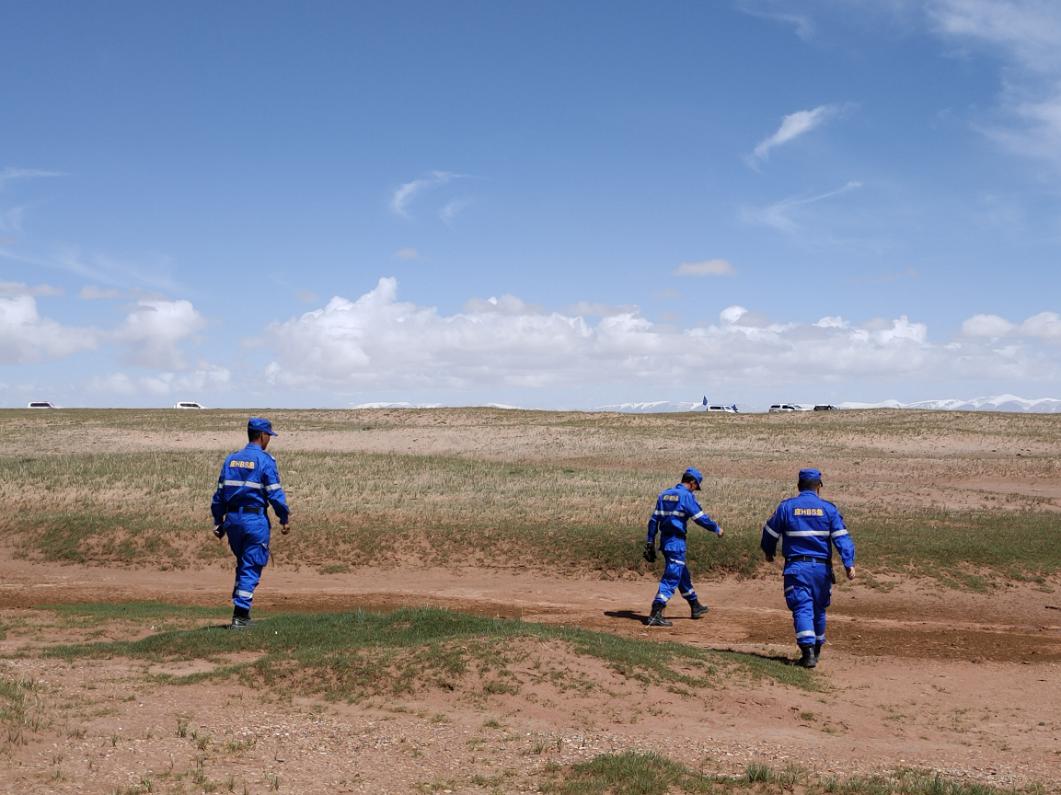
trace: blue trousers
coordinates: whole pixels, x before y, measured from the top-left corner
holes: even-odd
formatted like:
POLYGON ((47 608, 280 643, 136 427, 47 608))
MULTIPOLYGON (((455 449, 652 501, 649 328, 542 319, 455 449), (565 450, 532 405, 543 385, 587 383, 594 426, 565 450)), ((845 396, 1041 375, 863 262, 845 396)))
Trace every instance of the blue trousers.
POLYGON ((806 646, 824 643, 826 638, 826 610, 831 601, 831 590, 830 569, 827 564, 805 561, 795 561, 786 565, 784 571, 784 593, 787 605, 792 613, 797 645, 806 646))
POLYGON ((691 575, 686 565, 686 543, 684 538, 677 536, 670 536, 663 539, 662 548, 665 564, 658 591, 653 602, 653 608, 665 605, 677 590, 686 600, 692 602, 698 599, 692 584, 691 575))
POLYGON ((254 591, 260 580, 262 570, 267 564, 269 557, 270 528, 267 517, 261 515, 237 513, 226 516, 225 530, 230 547, 236 559, 235 581, 232 598, 234 607, 250 610, 254 591))

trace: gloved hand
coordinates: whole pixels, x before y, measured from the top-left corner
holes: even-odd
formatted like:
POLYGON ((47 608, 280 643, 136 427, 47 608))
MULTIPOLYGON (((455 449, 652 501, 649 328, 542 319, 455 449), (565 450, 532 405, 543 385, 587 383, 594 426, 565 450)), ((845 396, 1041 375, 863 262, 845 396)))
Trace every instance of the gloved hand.
POLYGON ((653 541, 646 541, 643 552, 643 556, 646 561, 650 563, 654 563, 657 557, 655 545, 653 541))
POLYGON ((214 526, 213 532, 216 538, 220 539, 224 537, 225 533, 224 525, 220 524, 214 526))
POLYGON ((282 535, 287 535, 290 531, 290 527, 289 522, 281 525, 280 529, 282 535))

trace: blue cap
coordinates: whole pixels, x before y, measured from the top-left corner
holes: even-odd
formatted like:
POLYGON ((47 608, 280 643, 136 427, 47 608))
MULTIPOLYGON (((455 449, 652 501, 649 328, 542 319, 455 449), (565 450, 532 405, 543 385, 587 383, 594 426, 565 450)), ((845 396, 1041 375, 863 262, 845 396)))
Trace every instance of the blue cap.
POLYGON ((821 471, 815 468, 807 468, 799 470, 799 482, 805 482, 822 481, 822 476, 821 471))
POLYGON ((683 474, 683 479, 686 477, 692 477, 695 481, 698 487, 700 486, 703 479, 703 476, 701 472, 695 468, 689 467, 683 474))
POLYGON ((279 435, 273 431, 271 422, 267 419, 259 417, 251 417, 248 422, 248 431, 259 431, 270 436, 275 436, 279 435))

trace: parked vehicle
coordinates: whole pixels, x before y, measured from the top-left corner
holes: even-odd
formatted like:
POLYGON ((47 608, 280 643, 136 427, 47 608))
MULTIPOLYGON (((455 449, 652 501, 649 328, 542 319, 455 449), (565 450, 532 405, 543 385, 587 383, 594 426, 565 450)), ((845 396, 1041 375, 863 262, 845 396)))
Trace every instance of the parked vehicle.
POLYGON ((727 406, 721 405, 709 405, 705 408, 707 412, 734 413, 738 413, 737 405, 731 405, 727 406))
POLYGON ((58 407, 50 402, 46 401, 30 401, 27 407, 31 409, 54 409, 58 407))
POLYGON ((827 404, 820 404, 814 406, 814 411, 830 411, 837 410, 837 407, 835 405, 827 404))
POLYGON ((174 406, 175 409, 204 409, 205 407, 200 404, 196 402, 190 401, 178 401, 174 406))
POLYGON ((801 407, 797 404, 772 404, 769 409, 769 413, 776 413, 793 412, 801 410, 801 407))

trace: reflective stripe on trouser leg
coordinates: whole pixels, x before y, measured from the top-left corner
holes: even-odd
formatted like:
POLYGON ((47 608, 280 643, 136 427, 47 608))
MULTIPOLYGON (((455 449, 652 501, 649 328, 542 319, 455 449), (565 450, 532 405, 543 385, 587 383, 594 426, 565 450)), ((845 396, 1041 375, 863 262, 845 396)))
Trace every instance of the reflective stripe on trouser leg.
POLYGON ((814 620, 815 638, 815 643, 820 645, 825 643, 826 637, 826 610, 816 605, 814 620))
POLYGON ((698 598, 692 584, 691 575, 688 566, 683 566, 681 577, 679 583, 679 590, 681 594, 687 601, 692 602, 697 601, 698 598))
POLYGON ((262 544, 250 544, 242 550, 237 559, 235 584, 233 594, 233 606, 250 609, 254 591, 260 581, 262 570, 266 564, 269 555, 262 544))
POLYGON ((816 633, 814 627, 814 600, 810 589, 804 584, 797 581, 790 582, 791 575, 785 575, 786 586, 785 593, 786 602, 793 615, 793 623, 797 645, 805 646, 814 644, 816 633))
POLYGON ((653 603, 660 604, 666 604, 683 583, 683 579, 687 577, 683 558, 675 558, 665 553, 665 565, 659 586, 658 592, 653 603))
POLYGON ((236 571, 236 579, 232 599, 234 606, 250 610, 252 603, 254 591, 260 581, 262 566, 251 562, 245 557, 238 561, 236 571))

